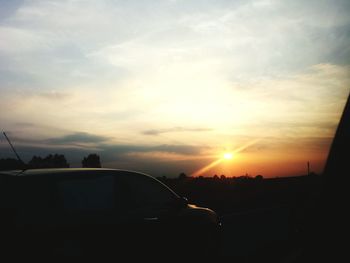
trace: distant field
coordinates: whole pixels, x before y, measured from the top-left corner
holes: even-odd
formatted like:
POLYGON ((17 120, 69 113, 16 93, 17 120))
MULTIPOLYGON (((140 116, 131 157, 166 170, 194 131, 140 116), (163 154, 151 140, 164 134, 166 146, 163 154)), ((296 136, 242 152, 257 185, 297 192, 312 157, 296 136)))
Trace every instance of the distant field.
POLYGON ((319 190, 321 185, 321 176, 307 176, 267 179, 246 179, 240 180, 207 178, 197 179, 189 178, 181 179, 162 179, 166 184, 180 194, 188 198, 189 202, 215 210, 219 215, 223 224, 222 240, 220 257, 222 261, 231 260, 238 262, 277 262, 286 257, 291 257, 297 252, 300 239, 298 235, 299 223, 303 220, 305 210, 309 203, 319 190))
POLYGON ((255 209, 285 206, 298 208, 313 195, 317 192, 320 186, 321 180, 320 176, 315 175, 313 176, 306 176, 266 179, 260 179, 248 178, 234 179, 228 178, 224 179, 204 178, 196 178, 174 179, 160 178, 164 183, 181 195, 187 198, 192 203, 202 206, 208 207, 214 210, 221 215, 255 209))

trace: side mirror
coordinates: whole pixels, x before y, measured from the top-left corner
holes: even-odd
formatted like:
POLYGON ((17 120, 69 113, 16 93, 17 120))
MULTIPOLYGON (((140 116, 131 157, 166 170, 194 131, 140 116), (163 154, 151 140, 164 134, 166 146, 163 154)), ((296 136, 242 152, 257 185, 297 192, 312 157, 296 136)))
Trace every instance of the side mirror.
POLYGON ((188 205, 188 201, 186 197, 179 197, 175 199, 168 203, 167 202, 167 206, 171 208, 178 209, 184 208, 188 205))

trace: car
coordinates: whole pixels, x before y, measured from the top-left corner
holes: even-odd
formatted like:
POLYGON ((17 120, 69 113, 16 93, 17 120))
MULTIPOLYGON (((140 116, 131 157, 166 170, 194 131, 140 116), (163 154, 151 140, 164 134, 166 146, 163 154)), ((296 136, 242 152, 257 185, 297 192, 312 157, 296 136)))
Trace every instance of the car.
POLYGON ((212 210, 189 204, 186 198, 181 197, 161 182, 151 176, 141 173, 132 171, 112 169, 91 168, 78 169, 68 168, 66 169, 32 169, 20 171, 8 171, 0 173, 1 207, 4 215, 1 219, 3 244, 2 248, 13 257, 54 258, 95 258, 99 260, 112 258, 135 257, 152 258, 168 256, 179 257, 194 255, 206 257, 214 256, 218 249, 220 238, 221 224, 217 214, 212 210))

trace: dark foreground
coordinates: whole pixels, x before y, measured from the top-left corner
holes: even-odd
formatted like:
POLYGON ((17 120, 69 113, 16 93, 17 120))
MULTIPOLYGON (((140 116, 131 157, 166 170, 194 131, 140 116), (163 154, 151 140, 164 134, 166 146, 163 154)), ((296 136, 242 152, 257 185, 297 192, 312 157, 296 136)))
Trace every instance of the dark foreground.
POLYGON ((287 178, 261 179, 248 178, 239 180, 228 179, 201 178, 197 179, 188 178, 182 179, 164 179, 162 180, 180 194, 187 197, 190 202, 213 209, 219 214, 223 225, 222 238, 219 256, 221 262, 293 262, 299 255, 305 238, 303 234, 310 204, 318 194, 322 186, 322 176, 313 175, 287 178))
MULTIPOLYGON (((321 176, 314 175, 297 177, 266 179, 258 178, 224 179, 204 178, 162 179, 162 181, 181 195, 187 197, 190 203, 210 208, 217 212, 222 223, 221 242, 218 250, 212 244, 212 250, 219 251, 214 255, 213 262, 298 262, 297 258, 303 253, 302 249, 307 241, 305 230, 310 224, 309 210, 315 197, 319 194, 323 182, 321 176)), ((206 252, 210 252, 211 246, 199 246, 198 242, 193 244, 187 240, 180 240, 171 246, 161 242, 157 244, 147 244, 147 240, 141 242, 148 246, 137 246, 148 248, 143 251, 133 251, 134 240, 128 245, 122 249, 117 243, 125 243, 124 241, 113 236, 110 241, 111 247, 107 247, 105 250, 113 254, 101 253, 94 254, 92 246, 91 255, 87 260, 93 260, 99 262, 107 261, 112 258, 118 259, 121 255, 130 259, 144 258, 173 259, 186 260, 186 255, 190 255, 190 251, 196 251, 189 259, 197 259, 201 258, 199 254, 205 255, 206 252)), ((14 249, 10 254, 26 258, 22 251, 14 249)), ((181 230, 167 233, 170 237, 181 230)), ((206 255, 201 259, 209 259, 206 255)), ((103 246, 98 250, 103 252, 103 246)), ((13 240, 17 243, 22 240, 13 240)), ((38 254, 41 250, 45 249, 37 249, 38 254)), ((95 237, 103 239, 107 237, 95 237)), ((28 254, 34 251, 27 251, 28 254)), ((72 251, 73 254, 78 251, 72 251)))

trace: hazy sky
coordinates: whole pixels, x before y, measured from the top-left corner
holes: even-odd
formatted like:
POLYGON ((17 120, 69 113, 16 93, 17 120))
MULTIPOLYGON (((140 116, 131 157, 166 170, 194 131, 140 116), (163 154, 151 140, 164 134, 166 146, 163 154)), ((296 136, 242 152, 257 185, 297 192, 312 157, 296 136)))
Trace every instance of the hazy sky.
MULTIPOLYGON (((181 172, 191 174, 221 158, 224 152, 234 152, 234 159, 218 162, 202 175, 224 174, 228 176, 237 176, 247 173, 252 175, 279 176, 305 173, 307 160, 311 162, 312 171, 321 172, 342 108, 350 89, 350 1, 306 1, 302 0, 284 1, 163 0, 122 1, 102 0, 12 1, 0 0, 0 128, 7 132, 24 160, 28 161, 33 154, 44 156, 49 153, 64 153, 72 166, 80 166, 81 159, 89 153, 99 153, 104 166, 139 170, 156 175, 176 176, 181 172)), ((14 156, 1 136, 0 158, 14 156)))

